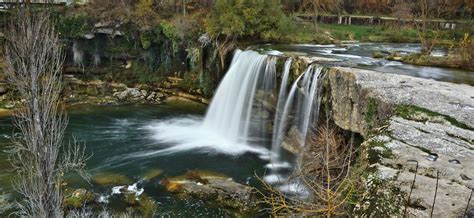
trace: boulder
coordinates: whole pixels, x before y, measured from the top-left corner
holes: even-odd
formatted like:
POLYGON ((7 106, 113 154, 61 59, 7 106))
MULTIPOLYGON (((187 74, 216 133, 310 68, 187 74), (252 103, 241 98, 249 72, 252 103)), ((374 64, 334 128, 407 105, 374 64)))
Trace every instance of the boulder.
POLYGON ((64 206, 70 208, 80 208, 87 204, 94 202, 96 198, 96 196, 94 193, 90 192, 85 189, 76 189, 72 194, 67 197, 66 198, 64 202, 64 206))
POLYGON ((184 198, 189 197, 212 202, 226 208, 230 208, 246 212, 257 210, 257 195, 255 191, 252 187, 241 184, 229 178, 223 176, 209 175, 204 174, 202 175, 198 174, 193 176, 180 177, 168 180, 162 183, 168 191, 175 193, 184 198))
POLYGON ((133 181, 131 179, 124 175, 113 173, 102 173, 100 174, 95 175, 92 177, 92 181, 96 184, 103 186, 118 185, 122 185, 131 184, 133 181))

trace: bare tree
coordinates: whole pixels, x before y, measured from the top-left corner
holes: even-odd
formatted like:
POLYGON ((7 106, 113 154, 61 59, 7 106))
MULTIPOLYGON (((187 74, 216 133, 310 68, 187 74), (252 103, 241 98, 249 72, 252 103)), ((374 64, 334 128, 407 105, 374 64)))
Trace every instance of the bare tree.
POLYGON ((270 212, 276 216, 295 213, 299 215, 308 216, 325 216, 329 217, 342 215, 355 188, 355 184, 351 169, 351 163, 354 159, 354 149, 352 139, 347 142, 339 132, 326 121, 326 124, 318 128, 317 133, 310 138, 309 142, 310 148, 307 152, 303 152, 303 157, 302 166, 297 168, 292 176, 288 180, 289 184, 299 181, 298 184, 309 193, 310 197, 301 199, 296 197, 290 197, 260 179, 265 191, 259 192, 262 197, 262 203, 266 205, 270 206, 270 212))
POLYGON ((23 102, 15 114, 15 124, 19 132, 15 138, 10 153, 10 160, 19 177, 14 182, 15 189, 24 197, 18 204, 19 208, 17 215, 33 217, 58 217, 63 216, 63 200, 62 185, 64 174, 74 170, 84 175, 86 157, 83 149, 74 142, 65 147, 63 139, 68 121, 63 110, 61 101, 62 79, 61 73, 64 56, 61 44, 48 12, 34 10, 27 7, 18 8, 7 32, 6 49, 6 73, 8 80, 16 89, 23 102))

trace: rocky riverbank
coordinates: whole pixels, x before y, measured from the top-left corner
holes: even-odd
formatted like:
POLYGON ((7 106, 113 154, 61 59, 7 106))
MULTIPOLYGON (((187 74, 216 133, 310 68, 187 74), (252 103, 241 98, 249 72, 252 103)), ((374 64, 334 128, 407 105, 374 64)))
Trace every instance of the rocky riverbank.
MULTIPOLYGON (((179 78, 169 78, 159 86, 153 86, 142 84, 138 84, 131 87, 123 83, 112 82, 108 82, 100 80, 84 80, 72 75, 66 75, 64 78, 65 83, 64 90, 64 100, 68 106, 82 104, 105 105, 138 104, 160 104, 166 101, 172 100, 191 101, 204 104, 208 104, 208 99, 197 95, 181 91, 178 87, 179 78)), ((5 83, 0 83, 0 115, 10 115, 15 108, 21 105, 22 100, 17 98, 14 90, 5 83)))
POLYGON ((359 133, 366 139, 362 147, 367 148, 369 162, 376 171, 376 175, 386 183, 392 184, 404 193, 404 201, 409 199, 408 206, 408 213, 415 216, 429 216, 433 209, 433 216, 444 217, 462 216, 466 210, 471 214, 474 207, 474 201, 467 203, 474 185, 474 173, 472 160, 474 160, 474 87, 406 76, 387 74, 377 72, 337 67, 331 69, 327 75, 330 88, 330 103, 334 122, 343 129, 359 133))

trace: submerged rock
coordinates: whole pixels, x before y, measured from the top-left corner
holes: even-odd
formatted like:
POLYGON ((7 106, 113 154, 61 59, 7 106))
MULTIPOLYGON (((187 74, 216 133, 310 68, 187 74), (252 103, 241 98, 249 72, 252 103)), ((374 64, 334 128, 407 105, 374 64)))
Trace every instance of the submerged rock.
POLYGON ((70 208, 80 208, 87 204, 95 202, 96 196, 94 193, 90 192, 85 189, 76 189, 70 196, 66 197, 64 204, 65 207, 70 208))
POLYGON ((198 175, 193 175, 193 179, 188 175, 175 178, 173 178, 162 183, 167 190, 173 193, 179 194, 180 197, 191 197, 217 204, 223 207, 230 208, 242 211, 253 211, 257 209, 257 196, 254 188, 239 183, 232 180, 233 179, 220 176, 198 175))
POLYGON ((149 170, 144 174, 143 179, 146 180, 150 180, 154 179, 159 176, 163 173, 163 170, 159 169, 151 169, 149 170))
POLYGON ((102 186, 119 185, 124 185, 133 183, 133 181, 131 179, 124 175, 113 173, 102 173, 100 174, 95 175, 92 177, 92 181, 97 184, 102 186))

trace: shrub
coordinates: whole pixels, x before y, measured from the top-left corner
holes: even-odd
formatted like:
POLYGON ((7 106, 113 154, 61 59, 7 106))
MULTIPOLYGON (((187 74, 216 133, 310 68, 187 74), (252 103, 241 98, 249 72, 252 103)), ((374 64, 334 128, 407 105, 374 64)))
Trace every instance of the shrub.
POLYGON ((58 30, 62 37, 71 38, 83 37, 86 34, 92 30, 92 25, 89 24, 88 20, 87 15, 83 14, 75 14, 71 16, 67 16, 59 21, 59 25, 58 30))
POLYGON ((280 20, 285 16, 281 8, 280 2, 276 0, 244 0, 240 1, 226 0, 217 0, 214 4, 214 6, 206 21, 206 29, 208 33, 215 37, 221 35, 239 37, 252 36, 256 36, 258 37, 278 28, 280 20))

